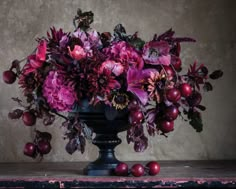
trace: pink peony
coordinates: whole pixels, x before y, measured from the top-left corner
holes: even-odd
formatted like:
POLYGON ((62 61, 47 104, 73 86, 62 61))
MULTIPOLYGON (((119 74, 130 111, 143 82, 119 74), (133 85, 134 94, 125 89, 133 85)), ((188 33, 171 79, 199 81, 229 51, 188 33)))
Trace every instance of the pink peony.
POLYGON ((160 65, 160 64, 163 65, 169 66, 171 62, 171 57, 169 53, 170 49, 170 48, 167 42, 161 41, 162 42, 156 41, 152 41, 145 44, 143 50, 143 58, 147 64, 160 65))
POLYGON ((128 42, 120 41, 122 42, 117 42, 112 45, 112 46, 105 49, 104 50, 105 54, 111 59, 116 60, 114 61, 119 62, 125 67, 126 71, 130 68, 128 67, 135 68, 136 68, 140 70, 143 68, 144 64, 142 57, 140 55, 137 50, 136 50, 127 43, 128 42))
POLYGON ((114 74, 117 76, 118 76, 124 72, 124 68, 121 63, 117 63, 117 62, 110 60, 106 60, 108 61, 103 62, 100 68, 100 72, 104 72, 103 71, 104 68, 109 70, 114 74))
POLYGON ((43 95, 46 99, 51 108, 56 110, 59 111, 70 111, 72 108, 76 100, 77 99, 76 94, 72 87, 66 85, 65 82, 64 73, 59 71, 50 71, 44 82, 43 87, 43 95))
POLYGON ((84 50, 81 46, 77 45, 75 45, 73 50, 72 52, 69 46, 68 48, 70 56, 76 60, 80 60, 86 57, 86 54, 84 50))

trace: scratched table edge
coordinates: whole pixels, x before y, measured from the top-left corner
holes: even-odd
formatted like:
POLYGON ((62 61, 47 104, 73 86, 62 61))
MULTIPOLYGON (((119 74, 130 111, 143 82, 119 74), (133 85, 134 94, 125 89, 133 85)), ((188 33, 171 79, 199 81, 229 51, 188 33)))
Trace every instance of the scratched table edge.
POLYGON ((161 178, 153 177, 153 178, 142 176, 144 177, 108 177, 98 177, 92 176, 90 177, 72 177, 68 178, 60 177, 51 177, 43 178, 37 177, 24 178, 26 177, 5 178, 1 178, 0 176, 0 182, 9 181, 36 181, 43 182, 47 181, 52 182, 63 181, 67 182, 76 181, 97 182, 118 182, 135 181, 154 182, 163 181, 167 182, 172 181, 181 181, 185 182, 190 181, 196 182, 201 181, 211 182, 215 181, 228 182, 236 182, 236 177, 231 177, 221 178, 223 177, 217 178, 219 177, 214 178, 194 177, 172 178, 161 178))

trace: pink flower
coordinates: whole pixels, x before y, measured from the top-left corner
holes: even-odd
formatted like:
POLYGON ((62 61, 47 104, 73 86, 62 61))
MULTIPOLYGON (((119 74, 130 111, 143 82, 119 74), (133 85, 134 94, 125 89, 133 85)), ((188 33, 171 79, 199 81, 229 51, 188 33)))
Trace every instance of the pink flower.
POLYGON ((56 110, 59 111, 70 111, 72 108, 77 99, 76 93, 75 92, 73 88, 65 84, 65 77, 64 72, 60 71, 50 71, 44 82, 43 87, 43 95, 46 99, 51 108, 56 110))
POLYGON ((112 46, 105 49, 104 48, 104 53, 111 59, 115 60, 116 62, 120 62, 124 67, 126 71, 130 68, 128 67, 135 68, 136 68, 140 70, 143 68, 144 64, 142 57, 140 55, 137 50, 136 50, 132 47, 126 42, 122 41, 121 41, 113 44, 112 46))
POLYGON ((94 47, 97 48, 102 45, 102 43, 100 39, 100 37, 97 31, 92 29, 89 30, 85 32, 79 28, 73 33, 73 37, 78 38, 80 39, 83 45, 84 50, 87 54, 87 56, 91 57, 93 54, 93 50, 92 50, 94 47))
POLYGON ((44 62, 46 59, 46 51, 47 45, 45 40, 41 40, 37 48, 36 55, 36 59, 39 61, 44 62))
POLYGON ((42 66, 46 59, 46 55, 47 45, 45 40, 41 40, 39 43, 39 45, 37 47, 36 54, 31 54, 33 55, 28 56, 28 63, 25 65, 24 70, 24 74, 26 75, 32 72, 35 72, 38 68, 42 67, 42 66))
POLYGON ((152 41, 145 44, 143 50, 143 58, 147 64, 160 65, 166 65, 166 66, 170 65, 171 61, 171 57, 169 53, 170 49, 170 48, 167 42, 161 41, 152 41))
POLYGON ((117 62, 110 60, 106 60, 108 61, 103 62, 100 68, 100 72, 104 72, 103 71, 104 68, 109 70, 114 74, 117 76, 118 76, 124 72, 124 68, 121 63, 117 63, 117 62))
POLYGON ((77 45, 75 45, 73 50, 72 52, 69 46, 68 48, 70 56, 76 60, 80 60, 86 57, 86 54, 84 50, 81 46, 77 45))

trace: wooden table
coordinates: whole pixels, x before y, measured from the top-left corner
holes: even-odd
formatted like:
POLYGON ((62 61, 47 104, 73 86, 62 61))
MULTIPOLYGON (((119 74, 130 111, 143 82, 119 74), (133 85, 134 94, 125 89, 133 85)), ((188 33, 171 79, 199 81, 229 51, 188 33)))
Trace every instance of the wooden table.
MULTIPOLYGON (((89 177, 82 174, 82 169, 86 166, 86 162, 50 163, 0 163, 0 189, 5 188, 94 188, 117 188, 132 187, 130 188, 139 187, 161 187, 165 188, 176 187, 210 187, 214 188, 219 187, 236 187, 236 161, 159 161, 161 168, 161 173, 155 176, 131 177, 133 176, 123 177, 112 176, 110 177, 89 177)), ((127 162, 131 165, 135 162, 127 162)))

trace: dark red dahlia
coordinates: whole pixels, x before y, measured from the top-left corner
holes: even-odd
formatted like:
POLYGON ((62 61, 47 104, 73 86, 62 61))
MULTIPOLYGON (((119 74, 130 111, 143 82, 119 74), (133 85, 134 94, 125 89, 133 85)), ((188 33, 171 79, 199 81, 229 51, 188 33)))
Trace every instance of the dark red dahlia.
POLYGON ((24 69, 23 72, 19 77, 19 82, 18 82, 21 88, 23 88, 25 96, 26 95, 32 93, 41 83, 42 85, 43 80, 42 76, 39 72, 35 73, 32 72, 26 75, 25 73, 24 75, 24 69))
POLYGON ((89 91, 92 93, 94 98, 100 97, 101 99, 105 99, 109 96, 110 96, 112 90, 118 89, 121 87, 119 82, 116 79, 115 81, 115 76, 113 76, 111 70, 106 69, 102 69, 104 70, 93 73, 89 74, 88 79, 89 84, 91 84, 89 87, 89 91))

